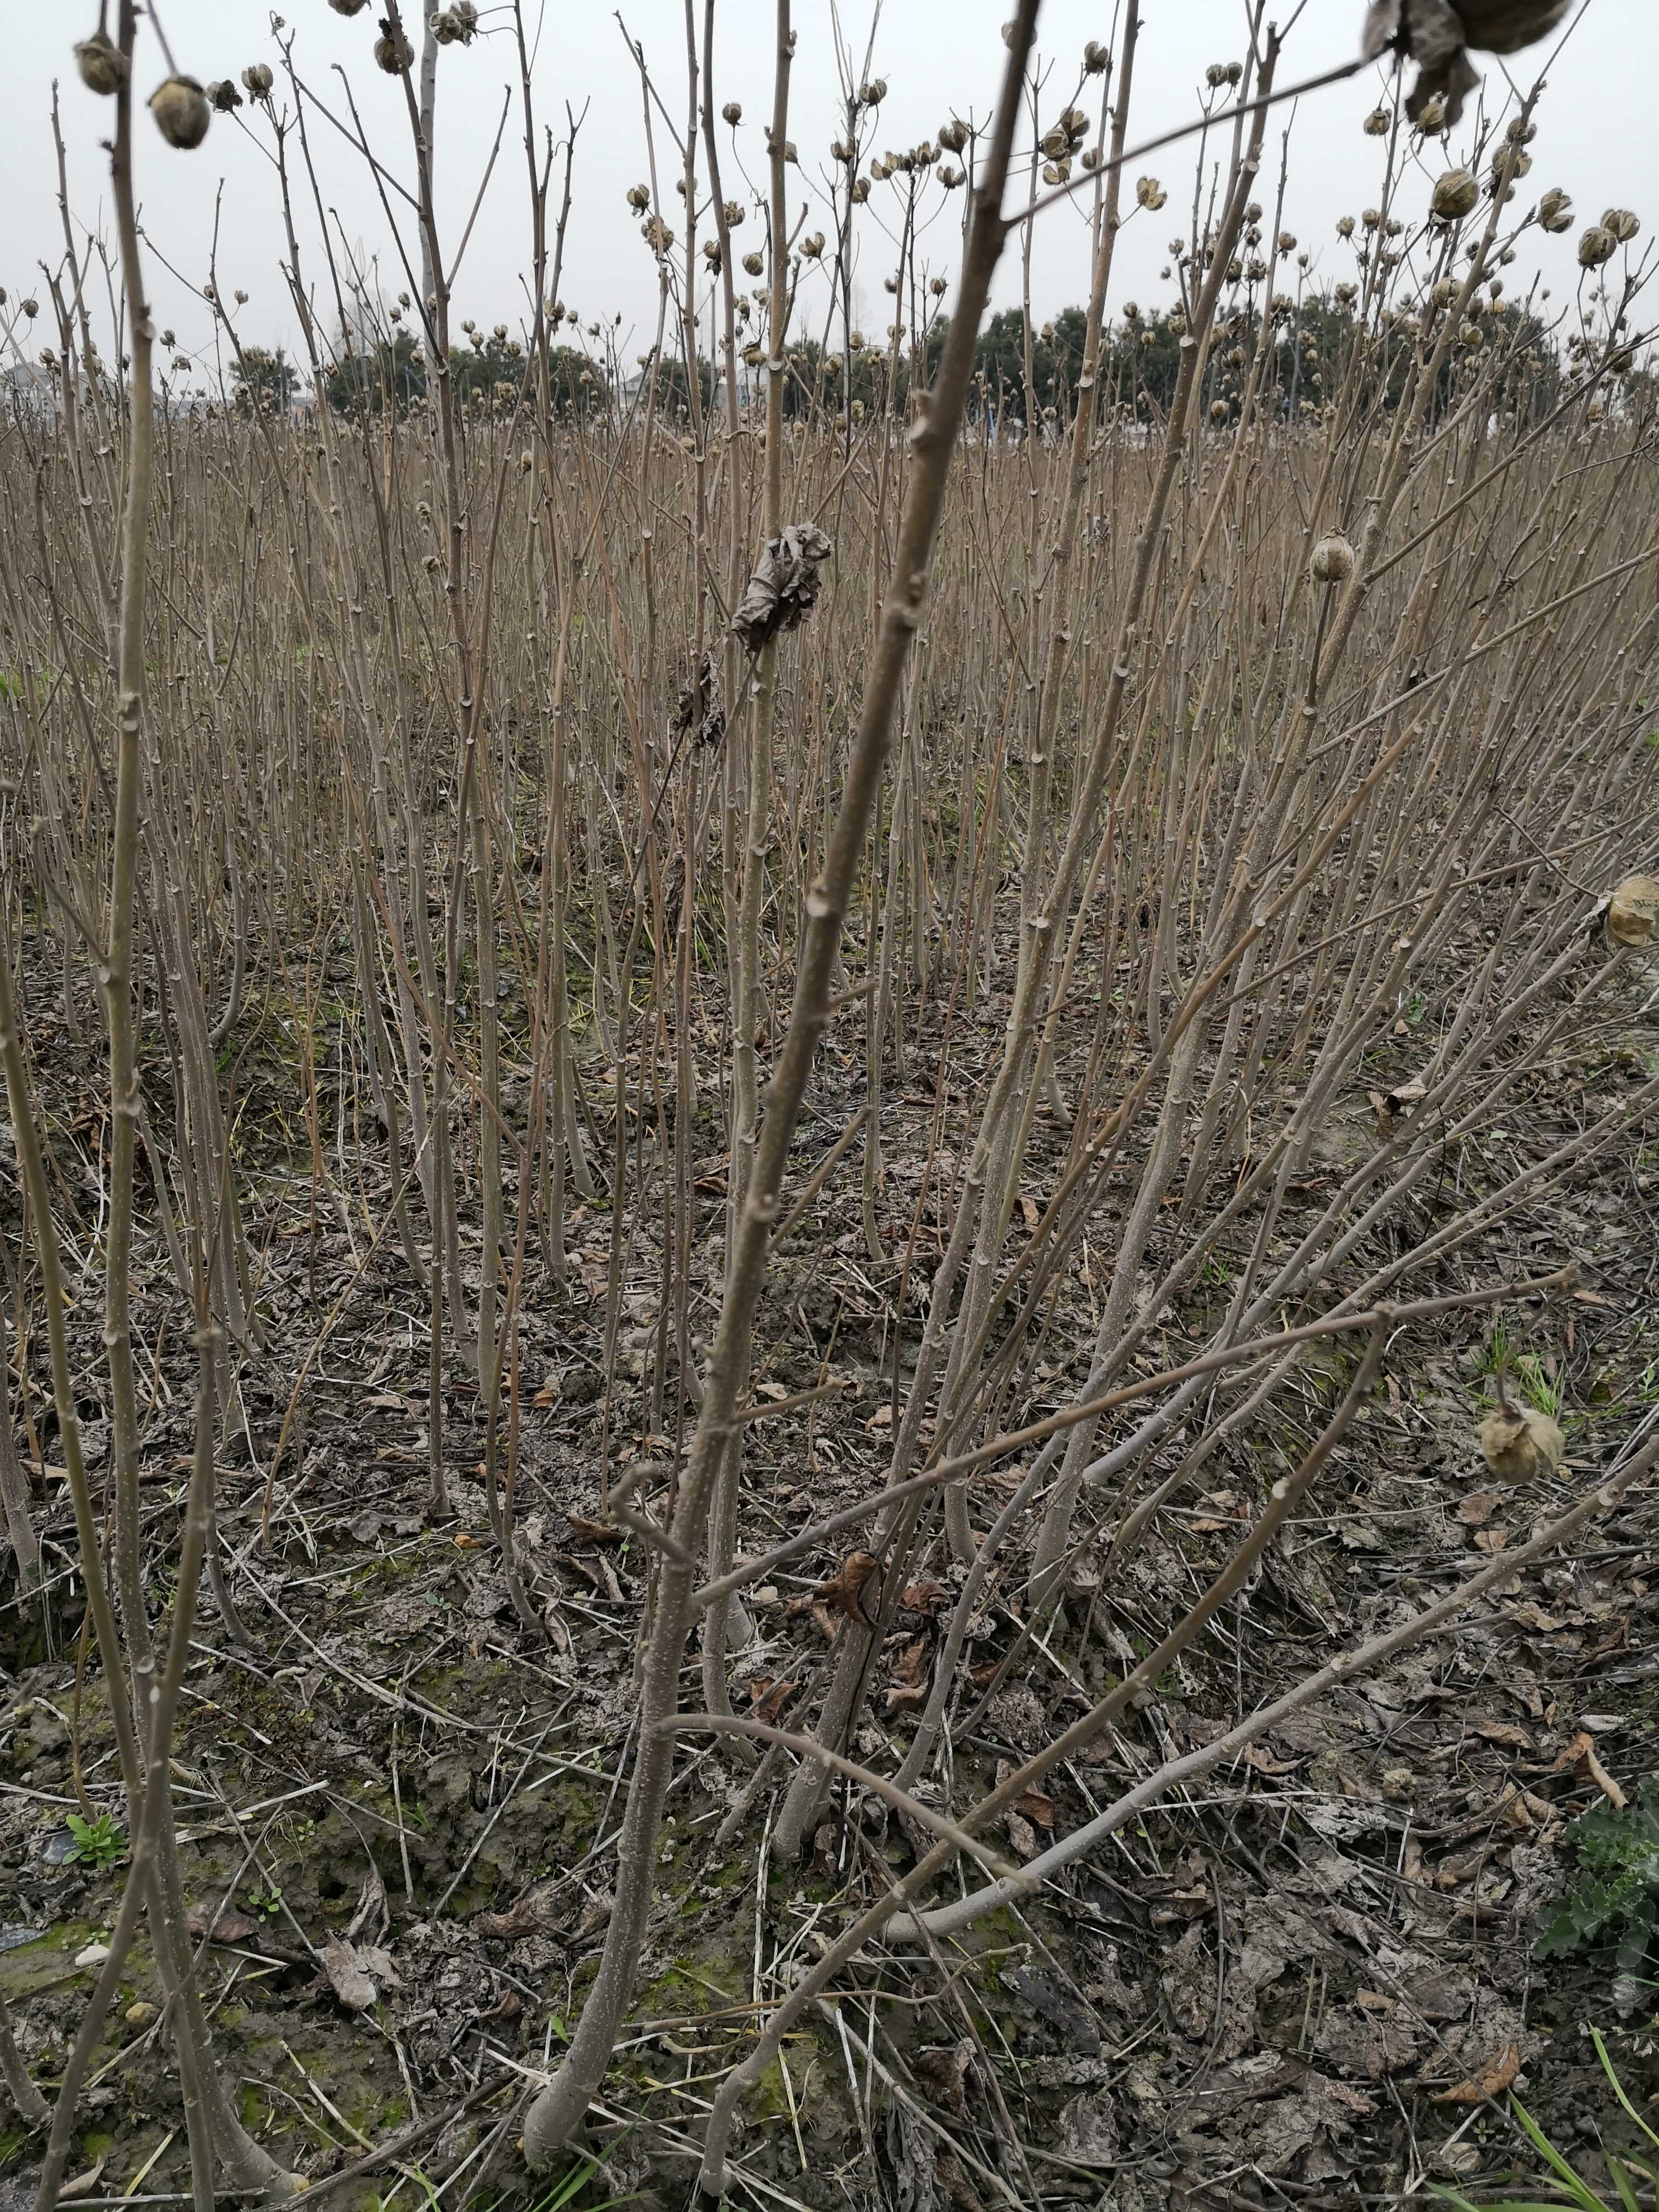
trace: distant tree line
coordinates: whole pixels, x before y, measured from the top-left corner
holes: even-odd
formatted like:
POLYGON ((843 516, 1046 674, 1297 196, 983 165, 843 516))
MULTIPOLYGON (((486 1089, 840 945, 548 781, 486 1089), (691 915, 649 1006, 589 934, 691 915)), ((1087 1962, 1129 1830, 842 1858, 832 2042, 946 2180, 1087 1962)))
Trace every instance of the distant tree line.
MULTIPOLYGON (((1275 317, 1270 368, 1257 378, 1257 409, 1281 420, 1301 419, 1356 385, 1363 404, 1395 404, 1405 386, 1414 346, 1413 327, 1396 319, 1367 333, 1358 323, 1351 287, 1309 295, 1275 317)), ((972 414, 982 425, 1062 427, 1072 420, 1082 379, 1087 316, 1075 305, 1029 331, 1020 310, 1006 309, 988 318, 977 343, 972 414)), ((950 324, 940 313, 915 338, 881 346, 802 337, 787 347, 783 412, 793 421, 903 413, 914 386, 932 381, 950 324)), ((1128 307, 1103 337, 1096 385, 1100 406, 1150 421, 1166 414, 1176 396, 1185 324, 1177 313, 1128 307)), ((1453 401, 1459 360, 1473 348, 1502 348, 1506 362, 1499 405, 1525 422, 1540 420, 1556 403, 1564 374, 1551 333, 1534 315, 1487 311, 1462 330, 1441 374, 1437 404, 1453 401)), ((402 328, 366 346, 341 347, 325 378, 329 407, 351 417, 405 410, 428 398, 431 368, 416 335, 402 328)), ((510 409, 535 379, 525 346, 499 326, 450 351, 449 370, 458 402, 468 412, 510 409)), ((1218 323, 1205 369, 1203 406, 1218 426, 1236 417, 1261 335, 1260 304, 1241 307, 1218 323)), ((236 363, 234 399, 239 411, 285 414, 311 396, 311 380, 281 350, 247 348, 236 363)), ((550 349, 550 398, 557 419, 576 422, 611 410, 617 397, 605 367, 573 346, 550 349)), ((684 363, 672 358, 647 365, 624 396, 643 399, 642 376, 653 378, 659 408, 677 419, 690 412, 690 386, 684 363)), ((704 360, 695 369, 701 411, 707 415, 720 397, 715 367, 704 360)), ((744 374, 758 384, 762 348, 746 348, 744 374)))
MULTIPOLYGON (((340 348, 325 377, 330 409, 347 417, 406 411, 427 398, 431 372, 424 349, 413 332, 402 330, 367 347, 340 348)), ((490 334, 478 343, 450 349, 449 370, 456 396, 464 408, 514 403, 529 379, 533 393, 534 369, 520 342, 490 334)), ((283 349, 246 348, 236 361, 232 396, 238 412, 287 415, 296 404, 312 401, 312 378, 288 358, 283 349)), ((554 345, 549 354, 550 392, 554 412, 561 419, 576 420, 605 407, 610 395, 604 371, 577 348, 554 345)))

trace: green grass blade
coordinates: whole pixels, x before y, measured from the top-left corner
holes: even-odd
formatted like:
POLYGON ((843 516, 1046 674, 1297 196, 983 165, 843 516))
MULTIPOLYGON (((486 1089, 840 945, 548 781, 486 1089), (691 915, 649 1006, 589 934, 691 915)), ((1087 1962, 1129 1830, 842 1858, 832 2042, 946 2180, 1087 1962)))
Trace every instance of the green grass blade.
POLYGON ((1659 2136, 1641 2117, 1631 2101, 1613 2064, 1600 2031, 1593 2026, 1589 2030, 1603 2071, 1621 2106, 1640 2130, 1650 2144, 1659 2148, 1659 2136))

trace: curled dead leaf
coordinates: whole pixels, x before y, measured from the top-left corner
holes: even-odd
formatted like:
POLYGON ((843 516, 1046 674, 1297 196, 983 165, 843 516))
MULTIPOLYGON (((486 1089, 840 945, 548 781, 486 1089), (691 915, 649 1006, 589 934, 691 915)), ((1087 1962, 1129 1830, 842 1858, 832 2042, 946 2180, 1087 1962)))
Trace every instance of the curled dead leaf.
POLYGON ((792 524, 765 544, 760 560, 733 616, 731 628, 753 653, 781 630, 798 626, 815 603, 821 586, 820 568, 833 550, 830 538, 817 524, 792 524))
POLYGON ((615 1544, 620 1540, 620 1530, 615 1526, 592 1520, 572 1510, 567 1510, 566 1518, 575 1537, 584 1542, 615 1544))
POLYGON ((186 1912, 187 1932, 198 1941, 205 1936, 213 1943, 228 1947, 246 1942, 258 1934, 258 1924, 248 1916, 226 1905, 215 1911, 212 1907, 200 1904, 190 1905, 186 1912))
POLYGON ((1592 1736, 1587 1732, 1580 1730, 1553 1762, 1555 1771, 1572 1771, 1595 1784, 1615 1810, 1624 1810, 1627 1802, 1626 1793, 1601 1762, 1592 1736))
POLYGON ((811 1595, 833 1611, 868 1621, 862 1595, 867 1582, 878 1572, 879 1563, 874 1555, 863 1550, 850 1553, 836 1574, 818 1585, 811 1595))
POLYGON ((1055 1809, 1054 1800, 1044 1792, 1034 1788, 1025 1790, 1015 1802, 1015 1809, 1035 1826, 1051 1833, 1054 1826, 1055 1809))
POLYGON ((913 2063, 916 2080, 932 2100, 960 2118, 967 2116, 966 2082, 968 2068, 975 2055, 973 2041, 965 2038, 953 2045, 935 2046, 920 2051, 913 2063))
POLYGON ((1431 2100, 1437 2104, 1477 2105, 1502 2095, 1509 2090, 1521 2071, 1521 2046, 1516 2041, 1475 2074, 1450 2088, 1436 2094, 1431 2100))
POLYGON ((951 1594, 947 1585, 935 1579, 908 1584, 901 1600, 903 1610, 921 1613, 929 1617, 934 1617, 950 1600, 951 1594))
POLYGON ((350 2011, 360 2012, 369 2008, 378 2001, 378 1988, 365 1962, 365 1954, 332 1935, 325 1940, 318 1953, 328 1980, 340 2002, 350 2011))
POLYGON ((1504 1492, 1498 1490, 1484 1490, 1468 1494, 1456 1507, 1455 1516, 1460 1522, 1472 1528, 1482 1527, 1490 1518, 1494 1510, 1504 1501, 1504 1492))
POLYGON ((927 1647, 925 1638, 917 1638, 908 1644, 893 1667, 891 1684, 886 1692, 886 1710, 890 1714, 925 1705, 930 1691, 926 1662, 927 1647))
POLYGON ((759 1674, 747 1684, 753 1717, 767 1726, 775 1725, 787 1704, 800 1686, 797 1680, 775 1678, 769 1674, 759 1674))

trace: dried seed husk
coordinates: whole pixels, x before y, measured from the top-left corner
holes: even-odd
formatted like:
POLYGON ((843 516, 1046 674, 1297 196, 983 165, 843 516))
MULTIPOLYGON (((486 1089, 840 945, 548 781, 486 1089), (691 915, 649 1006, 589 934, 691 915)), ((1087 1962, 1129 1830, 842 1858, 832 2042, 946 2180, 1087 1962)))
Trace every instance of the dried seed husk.
POLYGON ((115 96, 129 75, 126 58, 104 31, 100 30, 76 46, 74 52, 81 78, 88 88, 101 97, 115 96))
POLYGON ((1443 221, 1456 221, 1470 214, 1480 202, 1480 185, 1478 180, 1467 167, 1460 167, 1446 171, 1437 182, 1432 197, 1432 213, 1443 221))
POLYGON ((208 133, 211 112, 204 89, 195 79, 175 75, 165 80, 150 96, 149 103, 158 128, 169 144, 182 150, 199 147, 208 133))
POLYGON ((399 29, 394 28, 387 18, 381 20, 381 33, 374 45, 374 58, 380 69, 386 74, 396 76, 412 66, 414 59, 413 49, 406 35, 399 29))
POLYGON ((1340 533, 1333 532, 1322 538, 1315 546, 1310 561, 1310 574, 1316 584, 1331 587, 1345 583, 1353 575, 1356 561, 1354 550, 1349 541, 1340 533))

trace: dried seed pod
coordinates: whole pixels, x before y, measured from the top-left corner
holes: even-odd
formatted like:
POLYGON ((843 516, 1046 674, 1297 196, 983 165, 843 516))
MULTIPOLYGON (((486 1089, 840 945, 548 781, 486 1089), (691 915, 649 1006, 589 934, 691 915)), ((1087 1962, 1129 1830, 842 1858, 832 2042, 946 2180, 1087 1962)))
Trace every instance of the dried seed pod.
POLYGON ((1613 892, 1606 916, 1608 936, 1617 944, 1632 947, 1645 947, 1659 942, 1659 878, 1637 874, 1624 880, 1613 892))
POLYGON ((1314 548, 1310 561, 1310 573, 1314 582, 1328 589, 1349 581, 1354 573, 1356 562, 1355 551, 1347 538, 1340 533, 1332 532, 1321 538, 1314 548))
POLYGON ((397 76, 411 67, 414 61, 413 48, 406 35, 390 18, 380 18, 380 35, 374 44, 374 58, 377 65, 385 74, 397 76))
POLYGON ((1072 169, 1071 159, 1067 156, 1060 160, 1045 162, 1042 172, 1043 181, 1050 186, 1058 186, 1068 181, 1072 169))
POLYGON ((1375 137, 1386 137, 1389 133, 1392 119, 1389 110, 1380 106, 1367 114, 1363 125, 1364 135, 1375 137))
POLYGON ((815 261, 822 257, 825 243, 824 235, 820 232, 815 232, 804 236, 799 240, 799 251, 805 258, 815 261))
POLYGON ((763 271, 764 265, 763 256, 759 253, 751 252, 743 257, 743 267, 750 276, 758 276, 763 271))
POLYGON ((1141 177, 1137 180, 1136 195, 1139 204, 1150 211, 1158 211, 1167 204, 1168 194, 1157 178, 1149 175, 1141 177))
POLYGON ((1210 410, 1212 422, 1218 427, 1224 426, 1229 420, 1231 410, 1228 401, 1218 398, 1212 404, 1210 410))
POLYGON ((860 88, 859 97, 863 105, 872 107, 878 106, 885 97, 888 90, 886 81, 878 77, 864 83, 860 88))
POLYGON ((1458 221, 1470 214, 1480 203, 1480 187, 1478 180, 1467 167, 1459 167, 1444 172, 1435 185, 1431 203, 1432 215, 1444 222, 1458 221))
POLYGON ((1085 73, 1091 75, 1103 74, 1109 65, 1110 58, 1109 50, 1100 41, 1092 40, 1086 42, 1084 51, 1084 67, 1085 73))
POLYGON ((149 103, 158 128, 168 143, 177 149, 191 149, 201 145, 208 132, 211 112, 202 88, 195 79, 175 75, 166 79, 150 96, 149 103))
POLYGON ((626 196, 629 205, 641 215, 649 208, 651 197, 649 186, 643 183, 639 183, 628 189, 626 196))
POLYGON ((1544 229, 1555 234, 1571 228, 1573 222, 1572 202, 1570 195, 1559 188, 1552 188, 1542 196, 1539 204, 1539 219, 1544 229))
POLYGON ((334 11, 348 17, 356 16, 368 3, 368 0, 329 0, 329 3, 334 11))
POLYGON ((1601 218, 1601 227, 1610 232, 1620 243, 1629 243, 1638 234, 1641 228, 1640 218, 1632 210, 1617 207, 1607 209, 1601 218))
POLYGON ((242 85, 255 100, 269 97, 274 84, 274 73, 269 65, 257 63, 244 69, 241 73, 242 85))
POLYGON ((730 100, 724 104, 721 111, 723 118, 728 125, 734 127, 741 122, 743 111, 740 101, 730 100))
POLYGON ((129 76, 126 58, 101 28, 75 46, 74 52, 81 78, 88 89, 101 97, 115 96, 129 76))
POLYGON ((954 118, 940 127, 937 134, 939 144, 950 152, 956 153, 962 151, 967 143, 969 134, 968 128, 959 118, 954 118))
POLYGON ((1420 104, 1415 118, 1414 128, 1424 137, 1437 135, 1446 127, 1449 103, 1444 94, 1434 94, 1420 104))
POLYGON ((229 112, 240 108, 244 103, 240 94, 232 82, 228 79, 210 82, 206 88, 206 97, 215 112, 229 112))
POLYGON ((1612 258, 1617 250, 1618 240, 1612 230, 1602 225, 1592 225, 1583 233, 1579 241, 1577 256, 1580 266, 1587 270, 1601 267, 1612 258))
POLYGON ((1500 1399, 1499 1409, 1481 1420, 1476 1434, 1488 1471, 1501 1480, 1517 1485, 1530 1483, 1540 1476, 1559 1474, 1565 1459, 1565 1439, 1559 1426, 1551 1417, 1531 1407, 1522 1407, 1500 1399))

